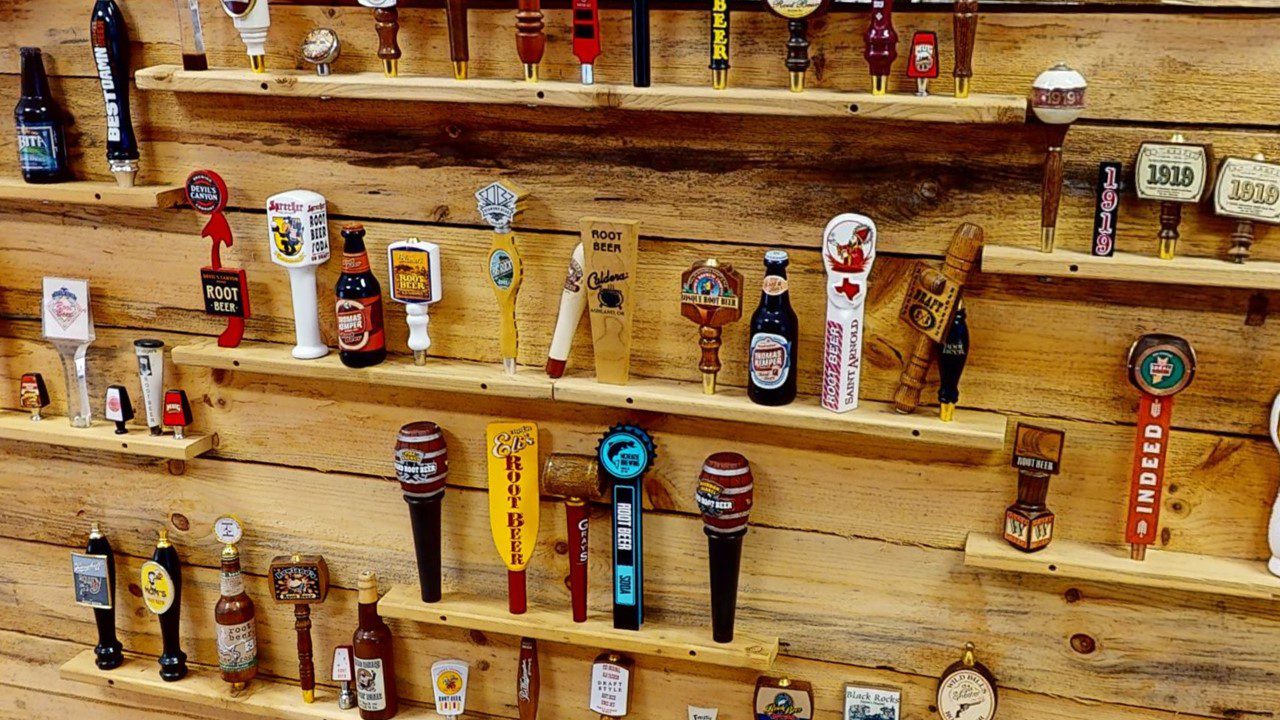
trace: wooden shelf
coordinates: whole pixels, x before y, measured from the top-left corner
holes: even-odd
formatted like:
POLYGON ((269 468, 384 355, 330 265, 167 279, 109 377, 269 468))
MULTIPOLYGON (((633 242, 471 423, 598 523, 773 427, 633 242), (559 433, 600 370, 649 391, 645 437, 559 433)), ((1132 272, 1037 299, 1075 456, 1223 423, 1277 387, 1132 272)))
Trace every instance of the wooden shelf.
MULTIPOLYGON (((167 699, 197 706, 209 707, 254 716, 287 720, 339 720, 343 718, 358 719, 357 710, 342 711, 338 708, 336 690, 318 684, 313 705, 303 702, 298 684, 269 678, 255 678, 244 691, 233 694, 228 683, 222 681, 218 669, 189 663, 189 673, 183 680, 168 683, 159 677, 156 658, 127 654, 125 662, 118 668, 106 671, 96 668, 94 650, 88 648, 60 667, 60 675, 63 679, 110 687, 117 691, 167 699)), ((423 706, 407 704, 402 700, 397 719, 414 720, 438 720, 439 716, 423 706)))
POLYGON ((1025 553, 1012 547, 998 535, 970 533, 966 541, 965 566, 1020 573, 1047 575, 1089 581, 1227 596, 1271 600, 1280 600, 1280 579, 1268 573, 1266 562, 1147 549, 1145 561, 1129 559, 1127 547, 1096 545, 1056 539, 1047 548, 1034 553, 1025 553))
POLYGON ((1072 277, 1103 280, 1270 290, 1280 289, 1280 263, 1253 261, 1240 264, 1212 258, 1178 256, 1171 260, 1163 260, 1154 255, 1156 245, 1152 240, 1152 256, 1117 252, 1111 257, 1097 257, 1087 253, 1061 250, 1046 254, 1036 249, 991 245, 984 247, 981 268, 984 273, 1062 277, 1072 277))
POLYGON ((489 394, 513 398, 552 399, 552 381, 539 370, 523 368, 515 375, 508 375, 499 363, 488 364, 429 357, 425 366, 416 366, 408 356, 395 356, 378 365, 367 368, 349 368, 342 364, 336 352, 315 360, 298 360, 291 355, 292 346, 272 343, 245 343, 237 348, 222 348, 212 340, 174 347, 171 353, 173 364, 181 366, 193 366, 295 377, 476 394, 489 394))
POLYGON ((188 72, 175 64, 143 68, 134 75, 139 90, 325 98, 524 105, 588 109, 603 108, 632 110, 761 115, 855 117, 883 120, 959 123, 1025 124, 1028 101, 1020 96, 975 94, 963 99, 940 95, 921 97, 911 94, 881 95, 815 89, 795 94, 784 88, 731 88, 720 91, 707 87, 665 85, 646 88, 606 84, 584 85, 563 81, 526 82, 522 80, 474 78, 460 81, 449 78, 409 75, 390 78, 374 72, 321 76, 311 72, 288 70, 255 74, 246 69, 215 69, 188 72))
POLYGON ((701 384, 650 378, 633 378, 628 385, 609 385, 596 382, 593 378, 574 376, 555 381, 555 399, 563 401, 792 428, 837 432, 845 432, 927 443, 957 445, 996 451, 1003 448, 1007 419, 997 413, 959 409, 953 422, 941 422, 934 409, 922 408, 911 414, 898 414, 889 403, 862 401, 858 409, 844 413, 835 413, 822 408, 816 396, 800 396, 791 404, 775 407, 752 403, 743 388, 720 386, 714 395, 704 395, 701 384))
POLYGON ((447 596, 439 603, 423 603, 416 587, 394 586, 378 603, 381 616, 432 624, 531 638, 551 642, 723 666, 766 670, 772 667, 778 653, 779 639, 751 635, 737 628, 733 643, 719 644, 712 641, 709 610, 706 627, 673 627, 646 623, 640 631, 617 630, 607 616, 591 617, 584 623, 573 623, 568 605, 553 610, 531 606, 525 614, 513 615, 508 610, 506 598, 462 598, 447 596))
POLYGON ((190 434, 185 439, 178 439, 169 434, 153 437, 146 427, 129 425, 130 432, 123 435, 115 435, 113 423, 94 418, 90 428, 73 428, 65 417, 46 415, 41 422, 31 421, 29 413, 6 410, 0 412, 0 439, 47 444, 174 460, 187 461, 213 449, 215 436, 190 434))
POLYGON ((20 178, 0 178, 0 200, 28 200, 55 203, 83 204, 146 209, 161 209, 174 207, 185 203, 184 189, 180 186, 139 186, 123 188, 112 182, 73 181, 60 183, 40 184, 27 183, 20 178))

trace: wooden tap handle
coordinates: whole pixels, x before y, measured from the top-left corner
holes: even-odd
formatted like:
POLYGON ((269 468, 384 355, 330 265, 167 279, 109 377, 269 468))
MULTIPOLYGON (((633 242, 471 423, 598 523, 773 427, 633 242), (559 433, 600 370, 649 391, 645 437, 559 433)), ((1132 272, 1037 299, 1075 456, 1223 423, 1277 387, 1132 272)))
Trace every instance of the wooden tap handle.
POLYGON ((718 373, 722 366, 718 354, 722 343, 721 338, 722 331, 721 327, 702 325, 700 329, 700 338, 699 343, 701 350, 701 356, 699 366, 701 372, 714 374, 718 373))
POLYGON ((522 638, 518 662, 517 685, 517 696, 519 716, 520 720, 537 720, 540 692, 540 674, 537 641, 532 638, 522 638))
POLYGON ((1059 209, 1062 186, 1063 172, 1063 158, 1062 147, 1048 147, 1044 161, 1042 184, 1042 228, 1055 228, 1059 209))
POLYGON ((299 666, 300 687, 305 692, 314 690, 315 682, 312 641, 310 632, 312 624, 310 617, 310 606, 306 604, 298 604, 294 606, 299 666))
POLYGON ((566 515, 569 562, 570 566, 569 583, 570 584, 572 617, 574 622, 585 622, 587 618, 587 579, 589 532, 589 508, 583 499, 567 499, 566 504, 566 515))
POLYGON ((954 7, 953 28, 955 51, 955 62, 953 76, 957 78, 972 78, 972 60, 975 42, 978 13, 978 0, 957 0, 954 7))
POLYGON ((1237 224, 1235 229, 1231 235, 1233 246, 1227 253, 1232 262, 1243 263, 1249 258, 1255 237, 1255 225, 1252 220, 1240 219, 1237 224))
POLYGON ((447 23, 451 61, 456 62, 467 62, 469 58, 467 11, 466 0, 446 0, 447 23))
POLYGON ((1160 225, 1158 236, 1160 243, 1159 256, 1164 259, 1172 259, 1176 251, 1176 245, 1180 235, 1179 229, 1182 213, 1182 203, 1166 201, 1161 203, 1159 219, 1160 225))
POLYGON ((805 73, 811 65, 809 54, 810 43, 807 36, 809 24, 807 19, 790 19, 788 22, 789 38, 786 44, 787 51, 785 65, 790 72, 797 73, 805 73))
POLYGON ((546 41, 543 14, 540 5, 540 0, 519 0, 516 16, 516 34, 517 52, 522 63, 529 64, 536 64, 541 61, 544 53, 546 41))
POLYGON ((398 60, 401 56, 401 51, 397 42, 397 37, 399 28, 398 17, 398 9, 393 6, 376 8, 374 10, 375 27, 379 40, 379 48, 376 55, 383 60, 398 60))

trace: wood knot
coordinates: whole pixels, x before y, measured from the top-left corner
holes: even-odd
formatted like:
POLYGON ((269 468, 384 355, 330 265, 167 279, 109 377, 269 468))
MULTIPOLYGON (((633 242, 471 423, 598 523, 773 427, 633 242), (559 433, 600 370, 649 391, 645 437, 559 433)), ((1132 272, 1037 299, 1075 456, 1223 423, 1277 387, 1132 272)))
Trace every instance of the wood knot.
POLYGON ((171 524, 177 529, 184 532, 190 530, 190 521, 185 515, 178 513, 173 513, 170 517, 171 524))
POLYGON ((1091 636, 1082 633, 1078 633, 1071 636, 1070 643, 1075 652, 1086 655, 1091 654, 1096 650, 1096 641, 1091 636))
POLYGON ((478 645, 487 645, 488 642, 487 637, 482 631, 473 629, 468 632, 469 637, 472 642, 478 645))
POLYGON ((454 124, 449 124, 445 129, 447 136, 455 140, 462 136, 462 128, 454 124))
POLYGON ((557 540, 554 544, 554 552, 559 555, 563 555, 567 554, 568 547, 566 541, 561 540, 557 540))
POLYGON ((1064 592, 1064 597, 1067 603, 1073 604, 1079 602, 1082 596, 1080 591, 1075 588, 1070 588, 1064 592))

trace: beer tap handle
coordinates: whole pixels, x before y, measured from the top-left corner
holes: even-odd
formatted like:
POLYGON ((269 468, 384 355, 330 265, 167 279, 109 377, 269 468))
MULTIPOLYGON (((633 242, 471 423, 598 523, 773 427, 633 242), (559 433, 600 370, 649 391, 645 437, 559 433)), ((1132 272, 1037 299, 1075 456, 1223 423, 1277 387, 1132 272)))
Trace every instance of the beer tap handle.
POLYGON ((632 0, 632 22, 633 86, 638 87, 649 87, 651 83, 650 52, 650 31, 649 0, 632 0))
POLYGON ((972 62, 976 33, 978 14, 978 0, 957 0, 954 7, 953 30, 955 49, 955 64, 953 74, 955 78, 954 96, 958 98, 967 98, 970 93, 972 70, 972 62))
POLYGON ((965 308, 962 306, 957 309, 954 320, 940 349, 938 358, 940 383, 938 395, 940 419, 945 423, 953 420, 955 406, 959 398, 959 383, 966 364, 970 346, 969 334, 965 308))
POLYGON ((393 4, 386 7, 376 7, 374 11, 375 27, 379 40, 378 57, 382 60, 385 77, 398 77, 398 61, 402 54, 397 39, 399 29, 398 14, 398 8, 393 4))
POLYGON ((524 68, 525 81, 535 82, 539 79, 538 66, 543 57, 546 41, 544 29, 544 16, 540 6, 540 0, 518 0, 518 9, 516 15, 516 39, 517 51, 524 68))
POLYGON ((581 65, 581 83, 585 85, 595 84, 593 66, 595 59, 601 54, 600 26, 597 0, 573 0, 573 52, 581 65))
MULTIPOLYGON (((1051 141, 1046 151, 1043 168, 1042 185, 1042 206, 1041 211, 1042 249, 1045 253, 1052 251, 1062 188, 1063 164, 1062 139, 1060 137, 1056 143, 1051 141)), ((1067 126, 1047 126, 1051 133, 1059 131, 1064 138, 1067 126)))
POLYGON ((315 680, 311 632, 312 622, 310 616, 310 606, 306 604, 296 604, 294 608, 299 666, 300 687, 303 692, 304 701, 309 704, 315 701, 315 680))
POLYGON ((701 351, 699 367, 703 377, 704 394, 714 394, 716 385, 716 377, 722 366, 719 356, 719 351, 722 344, 722 328, 717 326, 702 325, 699 330, 700 334, 699 344, 701 351))
POLYGON ((450 54, 455 79, 462 80, 467 78, 469 55, 467 5, 466 0, 446 0, 447 25, 450 49, 450 54))
POLYGON ((406 319, 409 329, 408 346, 414 353, 415 364, 420 365, 425 364, 426 354, 431 345, 431 340, 428 333, 429 318, 428 313, 428 304, 406 304, 406 319))
POLYGON ((540 692, 540 675, 537 640, 525 637, 521 639, 520 651, 518 660, 517 689, 518 711, 520 720, 537 720, 540 692))
POLYGON ((1180 237, 1179 227, 1182 215, 1182 204, 1177 202, 1161 202, 1159 215, 1160 229, 1158 234, 1159 244, 1159 258, 1166 260, 1172 260, 1176 254, 1177 242, 1180 237))
POLYGON ((726 88, 730 66, 730 14, 728 6, 728 0, 710 0, 710 40, 709 44, 710 60, 709 67, 712 71, 712 83, 713 89, 721 90, 726 88))
POLYGON ((130 73, 128 32, 123 15, 114 0, 98 0, 92 9, 90 37, 106 107, 108 124, 107 155, 108 164, 120 187, 132 187, 138 168, 139 149, 132 124, 129 100, 130 73))
MULTIPOLYGON (((1273 504, 1268 526, 1268 542, 1271 556, 1268 562, 1268 569, 1273 575, 1280 576, 1280 492, 1278 492, 1273 504)), ((1269 434, 1274 446, 1280 453, 1280 394, 1278 394, 1271 408, 1269 424, 1269 434)))
POLYGON ((872 0, 871 18, 864 36, 864 57, 868 63, 873 82, 872 95, 882 95, 887 92, 888 80, 892 70, 892 66, 897 57, 897 46, 898 36, 892 22, 893 0, 872 0))
POLYGON ((805 86, 805 75, 810 65, 808 31, 809 23, 807 19, 790 19, 788 22, 789 38, 786 44, 787 52, 785 64, 789 72, 789 87, 792 92, 802 92, 805 86))

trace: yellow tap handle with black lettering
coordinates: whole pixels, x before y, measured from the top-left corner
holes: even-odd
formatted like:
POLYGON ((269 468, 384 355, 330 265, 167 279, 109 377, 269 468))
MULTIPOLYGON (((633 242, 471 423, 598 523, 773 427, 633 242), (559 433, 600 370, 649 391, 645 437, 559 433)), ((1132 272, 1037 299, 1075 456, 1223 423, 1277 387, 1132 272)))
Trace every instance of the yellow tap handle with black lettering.
POLYGON ((518 354, 518 337, 515 308, 523 273, 522 263, 511 226, 514 219, 521 210, 521 204, 528 192, 511 183, 494 182, 476 193, 479 213, 493 228, 495 233, 487 258, 488 277, 499 307, 500 329, 499 341, 504 367, 509 374, 515 374, 518 354))
POLYGON ((527 610, 525 570, 536 545, 539 527, 540 471, 537 424, 530 422, 494 422, 487 425, 487 466, 491 531, 496 548, 508 570, 509 609, 512 614, 522 614, 527 610))

